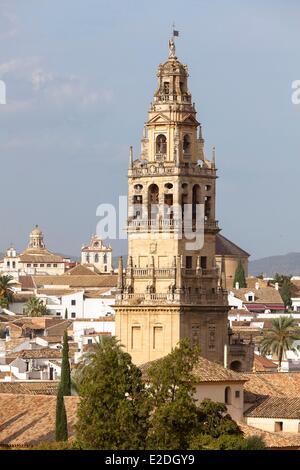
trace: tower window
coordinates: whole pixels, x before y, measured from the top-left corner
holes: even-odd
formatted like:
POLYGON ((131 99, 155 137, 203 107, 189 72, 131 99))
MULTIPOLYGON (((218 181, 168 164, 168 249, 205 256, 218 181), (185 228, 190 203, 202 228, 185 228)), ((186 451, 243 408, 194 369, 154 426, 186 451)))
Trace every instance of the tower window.
POLYGON ((186 256, 186 268, 188 269, 192 269, 192 256, 186 256))
POLYGON ((185 134, 183 140, 183 150, 184 154, 190 154, 191 148, 191 140, 189 135, 187 134, 185 134))
POLYGON ((96 252, 94 259, 95 263, 98 263, 99 261, 99 256, 96 252))
POLYGON ((163 87, 164 85, 164 93, 165 95, 169 95, 169 82, 164 82, 163 87))
POLYGON ((200 264, 202 269, 206 269, 207 267, 207 257, 205 256, 201 256, 200 260, 200 264))
POLYGON ((156 141, 156 154, 166 154, 167 152, 167 140, 165 135, 161 134, 157 136, 156 141))

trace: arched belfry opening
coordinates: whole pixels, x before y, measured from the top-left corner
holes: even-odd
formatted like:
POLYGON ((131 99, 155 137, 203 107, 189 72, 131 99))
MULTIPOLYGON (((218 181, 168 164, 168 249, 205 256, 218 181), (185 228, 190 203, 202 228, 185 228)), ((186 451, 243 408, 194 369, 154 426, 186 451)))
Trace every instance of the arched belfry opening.
POLYGON ((157 185, 155 184, 151 184, 148 189, 148 220, 156 220, 158 213, 159 209, 158 204, 159 206, 159 189, 157 185))
POLYGON ((165 155, 167 152, 167 139, 165 135, 163 134, 159 134, 156 138, 156 155, 165 155))
POLYGON ((190 155, 191 153, 191 138, 189 134, 185 134, 183 138, 183 151, 184 155, 190 155))

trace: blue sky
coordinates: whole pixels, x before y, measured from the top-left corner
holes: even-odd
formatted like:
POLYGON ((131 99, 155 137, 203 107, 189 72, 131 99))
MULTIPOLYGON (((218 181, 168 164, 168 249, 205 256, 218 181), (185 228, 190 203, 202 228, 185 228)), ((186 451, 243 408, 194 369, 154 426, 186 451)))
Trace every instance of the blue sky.
MULTIPOLYGON (((25 247, 30 228, 37 222, 45 232, 47 246, 54 250, 75 255, 96 229, 96 209, 99 203, 116 203, 118 196, 127 192, 128 145, 133 145, 137 156, 143 126, 156 84, 156 71, 158 64, 167 59, 167 44, 173 20, 180 32, 177 48, 178 58, 189 66, 190 86, 204 133, 207 154, 216 146, 218 173, 217 196, 217 215, 224 234, 252 254, 253 258, 300 250, 298 206, 299 200, 300 141, 299 136, 300 106, 291 102, 291 82, 300 78, 300 3, 296 1, 186 0, 143 1, 133 0, 112 1, 96 0, 0 0, 0 77, 7 85, 7 105, 0 105, 0 182, 3 204, 1 210, 0 252, 13 242, 19 250, 25 247)), ((116 254, 125 251, 125 241, 112 243, 116 254)))

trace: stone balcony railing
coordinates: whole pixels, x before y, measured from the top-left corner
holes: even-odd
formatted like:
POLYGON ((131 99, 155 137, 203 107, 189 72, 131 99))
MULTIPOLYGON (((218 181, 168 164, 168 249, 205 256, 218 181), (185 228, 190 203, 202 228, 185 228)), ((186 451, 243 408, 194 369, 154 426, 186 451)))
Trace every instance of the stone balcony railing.
MULTIPOLYGON (((202 166, 194 164, 187 165, 183 164, 179 166, 171 165, 173 166, 168 166, 165 162, 161 161, 162 162, 157 161, 155 162, 150 162, 147 164, 141 164, 141 166, 134 167, 129 169, 128 174, 132 177, 137 177, 158 175, 189 176, 198 175, 208 177, 214 177, 216 172, 215 167, 210 168, 206 166, 202 166)), ((160 155, 159 160, 164 160, 160 155)))
POLYGON ((185 305, 227 305, 227 291, 220 289, 214 293, 208 292, 200 293, 196 295, 191 295, 185 292, 179 293, 126 293, 118 294, 116 299, 117 301, 117 305, 157 305, 159 304, 176 305, 180 304, 185 305))
MULTIPOLYGON (((182 219, 159 218, 159 219, 138 219, 128 219, 126 229, 129 232, 140 232, 144 231, 151 232, 164 232, 162 231, 171 232, 182 232, 184 229, 186 233, 191 233, 196 231, 196 224, 192 222, 189 224, 183 224, 182 219)), ((204 220, 204 230, 219 230, 218 224, 218 220, 204 220)))
MULTIPOLYGON (((176 268, 153 268, 149 267, 141 268, 137 268, 126 268, 126 276, 129 277, 131 276, 135 278, 150 278, 152 277, 157 278, 174 279, 176 274, 176 268)), ((181 268, 183 277, 216 277, 219 275, 218 268, 217 267, 209 269, 199 268, 197 269, 181 268)))

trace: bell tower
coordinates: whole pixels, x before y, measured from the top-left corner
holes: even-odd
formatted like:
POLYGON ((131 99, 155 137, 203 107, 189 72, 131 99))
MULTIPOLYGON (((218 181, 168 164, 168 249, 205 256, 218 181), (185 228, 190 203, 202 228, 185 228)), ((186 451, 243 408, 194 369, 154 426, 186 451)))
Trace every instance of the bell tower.
POLYGON ((211 161, 205 157, 201 125, 197 120, 195 106, 188 88, 188 68, 177 59, 174 40, 169 40, 169 59, 159 66, 157 74, 158 83, 144 128, 140 157, 134 161, 131 148, 128 175, 128 262, 124 273, 123 260, 119 260, 119 273, 116 312, 116 334, 123 346, 137 364, 156 359, 169 353, 179 340, 187 337, 201 348, 202 355, 212 360, 223 361, 224 347, 228 340, 227 317, 228 308, 226 291, 222 289, 219 273, 215 263, 215 238, 219 230, 215 214, 215 193, 216 173, 214 153, 211 161))

